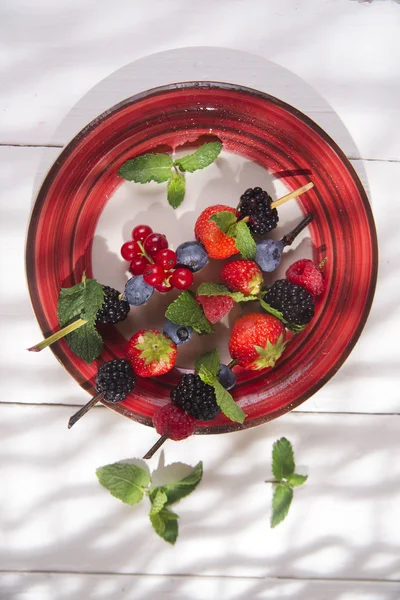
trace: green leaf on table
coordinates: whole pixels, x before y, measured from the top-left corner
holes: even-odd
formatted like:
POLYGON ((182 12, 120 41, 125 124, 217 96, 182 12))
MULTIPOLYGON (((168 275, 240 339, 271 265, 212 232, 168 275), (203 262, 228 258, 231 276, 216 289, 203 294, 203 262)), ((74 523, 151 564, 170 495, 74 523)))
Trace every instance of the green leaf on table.
POLYGON ((180 518, 176 514, 164 507, 158 512, 149 514, 150 520, 155 531, 158 535, 170 544, 174 545, 178 536, 178 524, 177 519, 180 518))
POLYGON ((178 166, 182 171, 193 172, 204 168, 213 163, 221 152, 222 148, 222 142, 210 142, 204 144, 195 152, 176 160, 174 164, 178 166))
POLYGON ((250 260, 254 260, 256 253, 256 244, 246 223, 241 221, 236 224, 235 237, 235 244, 241 255, 246 259, 250 260))
POLYGON ((232 292, 224 285, 212 282, 206 282, 199 285, 197 291, 197 295, 205 295, 210 296, 219 295, 228 296, 232 298, 235 302, 243 302, 259 300, 258 296, 246 296, 241 292, 232 292))
POLYGON ((302 485, 307 481, 308 477, 307 475, 302 475, 294 473, 287 477, 287 482, 290 487, 298 487, 302 485))
POLYGON ((167 198, 170 205, 175 209, 181 204, 184 199, 185 195, 185 188, 186 184, 184 175, 174 172, 168 184, 167 198))
POLYGON ((276 484, 273 495, 272 504, 271 527, 275 527, 284 520, 287 515, 292 501, 293 495, 293 490, 285 484, 276 484))
POLYGON ((176 300, 169 305, 165 314, 166 318, 178 325, 191 326, 198 334, 206 334, 213 333, 214 329, 204 314, 202 307, 197 303, 192 293, 188 291, 185 291, 180 294, 176 300))
POLYGON ((219 373, 220 369, 220 362, 218 350, 216 348, 211 351, 205 354, 199 358, 195 361, 195 371, 199 372, 200 368, 203 367, 209 371, 212 376, 217 377, 219 373))
POLYGON ((175 483, 169 483, 159 488, 155 488, 151 493, 151 498, 161 490, 166 494, 167 500, 165 503, 167 506, 172 504, 187 496, 192 493, 202 479, 203 471, 203 463, 199 462, 188 475, 181 480, 175 483))
POLYGON ((286 479, 291 475, 294 474, 295 468, 293 449, 291 444, 284 436, 282 438, 276 441, 273 446, 272 457, 272 471, 275 478, 279 481, 286 479))
MULTIPOLYGON (((221 231, 226 234, 230 231, 235 231, 231 228, 237 223, 237 218, 235 214, 229 211, 222 211, 214 214, 208 219, 213 222, 214 222, 221 231)), ((234 235, 230 236, 234 238, 234 235)))
POLYGON ((124 163, 120 168, 118 172, 119 176, 127 180, 142 184, 154 181, 157 183, 161 183, 169 180, 171 176, 171 169, 173 165, 173 160, 169 155, 156 153, 157 154, 149 154, 141 155, 124 163))
POLYGON ((160 512, 164 506, 167 502, 168 498, 165 492, 162 488, 157 488, 153 491, 156 492, 150 496, 151 502, 152 503, 151 508, 149 515, 152 515, 160 512))
POLYGON ((150 483, 150 476, 146 471, 135 465, 122 463, 116 463, 100 467, 95 471, 101 485, 107 489, 113 496, 130 505, 134 505, 140 502, 143 498, 144 492, 150 483))

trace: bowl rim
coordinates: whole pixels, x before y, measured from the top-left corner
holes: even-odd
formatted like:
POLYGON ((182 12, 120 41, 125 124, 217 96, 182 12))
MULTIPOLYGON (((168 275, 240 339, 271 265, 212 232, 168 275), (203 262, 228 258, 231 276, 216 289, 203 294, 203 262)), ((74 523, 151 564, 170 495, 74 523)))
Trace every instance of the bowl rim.
MULTIPOLYGON (((130 105, 151 97, 178 90, 191 90, 218 89, 232 91, 259 98, 280 107, 300 120, 322 138, 337 155, 347 170, 357 189, 364 207, 367 219, 372 251, 371 277, 363 311, 359 318, 357 326, 346 348, 326 373, 313 386, 291 403, 263 416, 252 419, 241 424, 232 422, 212 427, 204 427, 196 430, 195 434, 218 434, 245 430, 273 420, 293 410, 312 396, 333 377, 350 355, 364 328, 371 309, 376 288, 379 256, 377 234, 371 206, 363 186, 352 164, 343 151, 324 129, 300 110, 272 95, 250 87, 232 83, 213 81, 183 81, 155 87, 128 97, 104 111, 94 118, 67 143, 47 172, 35 197, 28 226, 25 250, 25 271, 32 308, 41 330, 44 335, 48 328, 45 317, 40 314, 35 288, 33 256, 30 255, 30 247, 35 234, 43 203, 52 184, 67 157, 98 125, 111 115, 130 105)), ((112 405, 104 402, 103 404, 114 411, 135 421, 152 427, 152 422, 146 418, 134 419, 127 412, 126 408, 117 403, 112 405)), ((62 366, 67 370, 63 356, 57 343, 49 347, 62 366)), ((74 375, 70 373, 83 389, 90 392, 90 386, 78 381, 74 375)))

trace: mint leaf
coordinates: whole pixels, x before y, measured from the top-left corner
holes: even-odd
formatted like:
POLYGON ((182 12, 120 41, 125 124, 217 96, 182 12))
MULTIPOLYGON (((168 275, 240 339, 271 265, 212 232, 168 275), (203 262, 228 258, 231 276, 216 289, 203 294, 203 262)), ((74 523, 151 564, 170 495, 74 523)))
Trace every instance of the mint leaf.
POLYGON ((104 293, 103 286, 94 279, 88 279, 84 273, 82 277, 82 282, 70 288, 61 288, 60 291, 57 311, 61 328, 68 324, 74 319, 79 317, 85 319, 90 323, 94 325, 97 313, 102 307, 104 302, 104 293))
POLYGON ((216 401, 218 405, 222 411, 231 421, 238 422, 242 424, 247 415, 235 402, 233 398, 229 392, 220 384, 216 379, 213 385, 215 391, 216 401))
POLYGON ((236 224, 235 239, 235 244, 240 253, 245 259, 252 260, 256 257, 256 244, 246 223, 240 221, 236 224))
POLYGON ((160 512, 164 506, 167 502, 167 496, 165 492, 160 488, 156 488, 155 490, 155 494, 151 495, 151 500, 152 504, 151 509, 149 514, 150 516, 160 512))
POLYGON ((71 350, 81 359, 90 364, 101 354, 103 347, 103 341, 101 336, 93 325, 88 322, 72 332, 65 336, 65 340, 71 350))
POLYGON ((293 450, 291 443, 284 437, 275 442, 273 446, 272 457, 272 471, 275 478, 279 481, 286 479, 291 475, 294 474, 295 466, 293 450))
MULTIPOLYGON (((215 223, 220 230, 224 233, 227 234, 229 230, 231 230, 232 225, 236 224, 237 218, 235 214, 229 211, 222 211, 212 215, 209 220, 215 223)), ((235 236, 230 236, 233 237, 235 236)))
POLYGON ((176 483, 170 483, 165 485, 160 488, 155 488, 151 493, 151 499, 155 491, 156 495, 161 489, 167 497, 166 505, 170 505, 176 502, 192 493, 202 479, 203 471, 203 463, 199 462, 188 475, 178 482, 176 483))
POLYGON ((217 377, 219 373, 220 369, 220 363, 219 354, 217 349, 213 349, 212 351, 205 354, 201 357, 196 360, 195 365, 195 371, 198 372, 202 366, 209 371, 213 377, 217 377))
POLYGON ((307 325, 299 325, 287 322, 284 318, 282 313, 272 307, 259 296, 260 305, 265 311, 279 319, 285 326, 290 331, 295 334, 302 332, 307 325))
POLYGON ((173 162, 170 156, 165 154, 144 154, 128 161, 121 166, 118 172, 118 175, 126 180, 144 184, 153 181, 160 183, 164 182, 170 179, 173 162))
POLYGON ((182 174, 174 173, 171 178, 168 184, 168 188, 167 197, 169 203, 175 210, 181 204, 184 199, 185 195, 185 184, 186 186, 185 178, 182 174))
POLYGON ((222 150, 222 144, 219 142, 210 142, 201 146, 197 151, 192 154, 187 155, 179 159, 175 160, 175 165, 179 166, 180 170, 184 171, 193 172, 206 167, 214 162, 222 150))
POLYGON ((210 295, 208 296, 217 295, 223 295, 230 296, 231 293, 227 287, 221 284, 216 283, 212 282, 204 282, 206 283, 201 283, 197 290, 197 295, 210 295))
POLYGON ((179 517, 174 513, 170 511, 164 507, 158 513, 149 514, 150 520, 154 529, 156 533, 166 541, 171 544, 174 545, 178 536, 178 525, 177 520, 179 517))
POLYGON ((293 474, 288 476, 287 478, 287 482, 289 486, 293 487, 297 487, 302 485, 307 481, 308 477, 307 475, 302 475, 293 473, 293 474))
POLYGON ((121 463, 115 463, 101 467, 96 470, 96 474, 101 485, 107 489, 111 494, 125 503, 132 505, 139 503, 143 499, 144 492, 150 483, 150 477, 148 473, 136 465, 121 463))
POLYGON ((258 296, 246 296, 240 292, 230 292, 228 288, 221 284, 216 283, 212 282, 206 282, 199 285, 197 291, 197 295, 206 295, 211 296, 218 295, 222 295, 231 297, 235 302, 250 301, 259 300, 258 296))
POLYGON ((178 325, 191 326, 198 334, 206 334, 213 333, 214 329, 205 316, 202 308, 196 301, 192 293, 184 290, 176 300, 169 305, 165 314, 166 318, 178 325))
POLYGON ((272 505, 271 526, 272 528, 276 526, 285 519, 287 515, 292 501, 293 495, 293 490, 285 484, 279 484, 275 487, 273 496, 272 505))
POLYGON ((202 381, 208 385, 213 386, 214 386, 216 379, 217 379, 215 375, 208 370, 204 365, 201 365, 197 373, 202 381))

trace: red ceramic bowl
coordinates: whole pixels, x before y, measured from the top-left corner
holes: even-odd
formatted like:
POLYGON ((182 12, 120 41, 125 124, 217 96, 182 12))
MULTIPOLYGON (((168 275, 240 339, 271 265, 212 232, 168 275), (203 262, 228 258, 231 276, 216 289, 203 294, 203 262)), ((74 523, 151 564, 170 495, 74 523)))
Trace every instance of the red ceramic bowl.
MULTIPOLYGON (((273 174, 285 175, 285 183, 293 190, 312 180, 316 186, 298 202, 304 212, 313 212, 316 218, 309 228, 317 261, 327 255, 326 272, 327 288, 318 305, 315 317, 303 333, 295 337, 274 369, 266 372, 240 371, 233 395, 248 415, 243 425, 232 423, 222 415, 210 423, 200 424, 196 433, 220 433, 254 426, 277 417, 299 405, 317 391, 339 368, 355 345, 369 313, 377 277, 377 241, 371 209, 359 179, 343 153, 324 131, 299 111, 275 98, 251 89, 228 84, 196 82, 177 84, 154 89, 125 100, 100 116, 79 133, 63 151, 47 175, 36 200, 29 229, 26 257, 28 279, 33 307, 42 330, 46 335, 58 328, 57 302, 60 285, 68 286, 80 281, 84 269, 91 277, 91 249, 97 221, 107 200, 120 184, 118 169, 126 160, 164 145, 174 148, 212 131, 223 143, 225 149, 251 159, 273 174)), ((123 415, 150 426, 154 407, 169 400, 170 391, 179 378, 179 370, 175 369, 161 378, 139 380, 133 393, 122 403, 111 407, 123 415)), ((100 360, 89 366, 75 356, 64 341, 54 344, 52 350, 71 375, 92 395, 95 391, 93 381, 99 363, 123 355, 125 340, 116 329, 111 329, 105 338, 105 347, 100 360)))

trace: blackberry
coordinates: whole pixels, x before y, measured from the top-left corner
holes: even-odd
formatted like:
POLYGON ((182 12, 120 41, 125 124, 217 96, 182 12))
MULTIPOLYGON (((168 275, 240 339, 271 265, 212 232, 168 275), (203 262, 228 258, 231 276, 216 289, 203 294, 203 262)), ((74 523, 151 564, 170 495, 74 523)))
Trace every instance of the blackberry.
POLYGON ((220 413, 220 409, 216 402, 215 393, 213 387, 203 382, 198 375, 190 374, 184 374, 176 388, 171 391, 171 399, 174 404, 178 406, 188 414, 198 420, 205 421, 211 421, 220 413))
POLYGON ((105 401, 115 403, 124 400, 130 393, 133 389, 136 381, 135 375, 129 363, 124 359, 117 359, 106 362, 99 367, 95 381, 97 392, 103 392, 105 401))
POLYGON ((248 216, 250 217, 248 224, 252 233, 262 235, 268 233, 277 226, 279 219, 277 210, 275 208, 271 209, 272 198, 268 194, 259 187, 247 189, 241 197, 237 210, 237 217, 242 218, 248 216))
POLYGON ((271 307, 281 312, 285 320, 289 323, 300 325, 304 325, 308 323, 314 315, 314 303, 311 294, 304 288, 290 282, 285 279, 282 279, 275 282, 266 292, 264 299, 271 307))
POLYGON ((120 292, 108 286, 103 286, 104 294, 104 302, 102 308, 97 312, 96 321, 105 324, 115 324, 124 320, 127 316, 130 310, 130 306, 128 302, 124 300, 119 300, 120 292))

